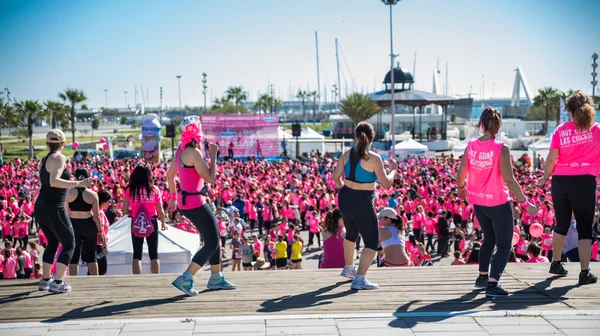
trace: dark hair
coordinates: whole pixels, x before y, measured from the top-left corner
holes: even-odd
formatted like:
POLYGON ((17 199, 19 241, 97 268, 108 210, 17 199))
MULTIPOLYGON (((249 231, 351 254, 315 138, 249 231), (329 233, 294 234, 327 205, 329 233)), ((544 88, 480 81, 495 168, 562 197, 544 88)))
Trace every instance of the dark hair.
POLYGON ((49 149, 49 154, 52 154, 58 151, 63 145, 62 143, 46 143, 49 149))
POLYGON ((337 234, 339 230, 340 225, 339 224, 339 220, 343 217, 339 208, 336 208, 328 212, 325 218, 325 230, 330 233, 333 234, 337 234))
POLYGON ((467 264, 476 263, 480 262, 479 261, 480 244, 476 243, 474 245, 473 243, 473 248, 471 252, 467 261, 467 264))
POLYGON ((365 160, 369 160, 368 152, 369 146, 374 139, 375 135, 372 125, 366 121, 362 121, 356 126, 355 131, 355 135, 357 142, 355 152, 357 156, 365 160))
POLYGON ((137 165, 130 177, 129 185, 125 188, 129 190, 129 194, 132 199, 140 199, 141 193, 144 188, 149 199, 152 191, 152 175, 148 167, 141 165, 137 165))
POLYGON ((537 243, 533 242, 531 243, 530 243, 527 249, 527 254, 531 253, 534 257, 538 257, 539 256, 541 252, 541 248, 540 247, 537 243))
POLYGON ((516 255, 514 249, 511 249, 509 257, 508 262, 512 262, 516 263, 517 262, 516 255))
POLYGON ((573 122, 579 131, 587 131, 594 123, 596 114, 593 105, 593 103, 589 96, 581 92, 576 92, 567 98, 565 103, 567 110, 571 112, 573 118, 573 122))
POLYGON ((84 180, 90 177, 90 174, 88 169, 83 167, 79 167, 81 168, 77 168, 74 174, 75 178, 79 181, 84 180))
POLYGON ((404 222, 402 217, 398 216, 397 217, 396 219, 392 219, 390 218, 391 221, 399 231, 398 233, 400 234, 400 231, 404 230, 404 222))
POLYGON ((454 251, 453 256, 454 254, 454 258, 459 259, 461 256, 461 252, 459 251, 454 251))
POLYGON ((481 115, 479 120, 478 127, 482 128, 486 131, 489 131, 495 137, 498 132, 501 125, 501 117, 500 112, 496 109, 488 105, 483 111, 481 115))
POLYGON ((102 203, 108 202, 112 199, 112 195, 107 191, 106 190, 102 190, 98 192, 99 204, 104 204, 102 203))

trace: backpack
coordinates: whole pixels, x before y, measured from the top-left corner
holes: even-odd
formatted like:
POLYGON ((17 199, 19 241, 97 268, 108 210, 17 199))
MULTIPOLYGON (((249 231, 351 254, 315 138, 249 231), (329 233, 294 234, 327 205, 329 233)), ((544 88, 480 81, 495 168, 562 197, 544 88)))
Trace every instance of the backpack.
POLYGON ((143 203, 141 203, 137 214, 132 221, 131 229, 134 236, 142 238, 148 237, 150 235, 154 232, 154 224, 146 208, 143 203))

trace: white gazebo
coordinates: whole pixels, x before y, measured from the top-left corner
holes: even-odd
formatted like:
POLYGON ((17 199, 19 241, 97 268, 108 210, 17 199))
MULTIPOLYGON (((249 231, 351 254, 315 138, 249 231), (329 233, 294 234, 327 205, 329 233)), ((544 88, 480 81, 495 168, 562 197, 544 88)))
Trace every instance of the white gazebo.
POLYGON ((399 159, 403 159, 407 158, 411 154, 424 154, 428 151, 428 147, 416 141, 411 138, 403 141, 395 145, 395 152, 399 159))

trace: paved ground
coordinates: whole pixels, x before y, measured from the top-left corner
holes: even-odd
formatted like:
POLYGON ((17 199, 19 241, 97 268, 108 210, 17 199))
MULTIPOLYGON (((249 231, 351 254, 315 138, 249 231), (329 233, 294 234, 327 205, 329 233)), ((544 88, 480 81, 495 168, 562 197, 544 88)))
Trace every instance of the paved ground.
POLYGON ((57 324, 0 324, 0 334, 7 336, 31 335, 50 336, 90 335, 97 336, 147 336, 172 335, 176 336, 207 335, 249 336, 290 335, 323 335, 360 336, 368 334, 380 336, 416 335, 431 336, 454 335, 574 335, 590 336, 600 334, 600 311, 588 311, 575 314, 568 311, 540 312, 536 313, 520 311, 498 311, 491 314, 476 313, 466 314, 396 315, 372 314, 352 315, 296 316, 277 316, 253 318, 249 316, 221 318, 194 318, 104 321, 73 321, 57 324))

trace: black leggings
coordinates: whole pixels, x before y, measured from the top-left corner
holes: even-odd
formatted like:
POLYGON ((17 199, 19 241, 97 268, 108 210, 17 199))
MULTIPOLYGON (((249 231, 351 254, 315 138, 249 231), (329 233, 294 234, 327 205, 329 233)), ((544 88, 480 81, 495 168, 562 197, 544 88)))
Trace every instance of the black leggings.
POLYGON ((207 203, 202 206, 197 208, 186 210, 180 210, 184 216, 192 222, 204 240, 204 246, 198 251, 196 253, 192 259, 193 262, 201 266, 205 265, 208 260, 211 265, 219 265, 221 261, 220 235, 216 218, 207 203))
POLYGON ((42 197, 38 197, 34 206, 36 219, 46 236, 48 243, 46 247, 42 258, 43 262, 51 264, 54 262, 55 256, 59 243, 62 245, 62 251, 56 259, 57 262, 66 265, 70 263, 75 247, 75 241, 73 229, 71 222, 63 205, 52 202, 45 201, 42 197))
POLYGON ((75 247, 73 255, 69 264, 79 264, 80 256, 84 262, 89 263, 96 262, 97 229, 92 217, 84 219, 71 219, 75 237, 75 247))
POLYGON ((309 241, 308 246, 314 245, 313 244, 315 235, 317 237, 318 245, 321 246, 321 236, 320 232, 312 233, 314 232, 309 232, 309 241))
MULTIPOLYGON (((148 252, 150 260, 154 260, 158 259, 158 241, 159 237, 157 220, 153 218, 154 232, 147 237, 145 237, 148 247, 148 252)), ((142 260, 144 237, 136 237, 133 233, 131 233, 133 248, 133 260, 142 260)))
POLYGON ((356 242, 359 232, 362 237, 365 247, 376 251, 378 247, 379 241, 377 217, 373 203, 375 194, 373 191, 354 190, 345 186, 340 189, 338 197, 338 201, 346 229, 346 235, 345 239, 354 243, 356 242))
MULTIPOLYGON (((101 257, 103 258, 97 259, 98 268, 99 272, 98 274, 101 275, 105 275, 107 271, 107 257, 105 256, 101 257)), ((96 252, 98 256, 103 250, 102 246, 96 246, 96 252)), ((89 270, 88 271, 87 275, 90 275, 89 270)))
POLYGON ((435 249, 435 245, 433 240, 434 234, 427 234, 427 240, 426 251, 433 250, 435 249))
POLYGON ((494 279, 499 280, 507 264, 512 245, 513 229, 513 219, 512 204, 508 202, 501 205, 490 207, 474 205, 475 214, 484 233, 485 238, 481 246, 479 253, 479 272, 485 272, 490 271, 489 276, 494 279), (492 259, 492 255, 496 246, 496 253, 492 259), (492 260, 490 268, 490 258, 492 260))
POLYGON ((577 224, 578 239, 592 239, 592 226, 594 218, 596 197, 596 178, 591 175, 578 175, 574 176, 552 176, 551 194, 557 221, 554 232, 563 235, 567 235, 573 214, 574 214, 577 224))

